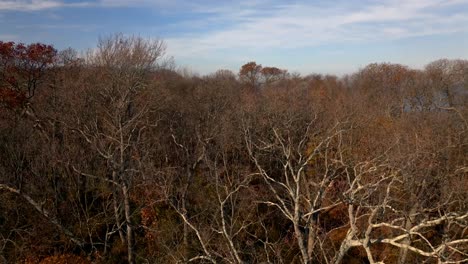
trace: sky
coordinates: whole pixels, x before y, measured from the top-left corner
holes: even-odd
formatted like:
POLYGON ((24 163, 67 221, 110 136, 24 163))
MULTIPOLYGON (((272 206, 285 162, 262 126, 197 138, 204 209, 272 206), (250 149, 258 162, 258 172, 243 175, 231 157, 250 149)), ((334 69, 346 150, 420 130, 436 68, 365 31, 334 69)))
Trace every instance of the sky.
POLYGON ((457 59, 468 59, 468 0, 309 0, 289 1, 267 0, 240 0, 236 1, 218 0, 84 0, 0 0, 0 40, 28 43, 37 42, 52 44, 59 50, 71 47, 79 51, 95 48, 99 38, 115 33, 165 40, 168 55, 173 57, 177 65, 200 74, 206 74, 221 69, 230 69, 236 73, 245 62, 254 61, 265 66, 274 66, 306 75, 312 73, 327 73, 340 75, 353 72, 373 62, 383 62, 398 63, 419 69, 433 60, 442 58, 457 59))

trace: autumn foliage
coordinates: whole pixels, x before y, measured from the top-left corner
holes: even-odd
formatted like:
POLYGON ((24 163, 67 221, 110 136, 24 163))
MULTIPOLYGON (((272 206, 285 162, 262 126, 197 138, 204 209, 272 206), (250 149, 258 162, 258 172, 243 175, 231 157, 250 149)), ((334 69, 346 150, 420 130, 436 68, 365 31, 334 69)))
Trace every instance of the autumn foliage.
POLYGON ((22 104, 29 98, 33 96, 38 84, 48 67, 54 62, 57 52, 52 46, 39 43, 27 45, 21 43, 7 42, 0 41, 0 102, 11 108, 17 107, 22 104))
POLYGON ((206 76, 194 76, 176 71, 166 60, 163 42, 119 35, 101 39, 97 48, 80 59, 73 50, 58 52, 50 45, 0 42, 0 263, 249 263, 462 263, 467 261, 468 243, 468 154, 468 62, 464 60, 438 60, 421 69, 387 63, 373 63, 347 76, 313 74, 301 76, 276 67, 249 62, 236 73, 224 69, 206 76))

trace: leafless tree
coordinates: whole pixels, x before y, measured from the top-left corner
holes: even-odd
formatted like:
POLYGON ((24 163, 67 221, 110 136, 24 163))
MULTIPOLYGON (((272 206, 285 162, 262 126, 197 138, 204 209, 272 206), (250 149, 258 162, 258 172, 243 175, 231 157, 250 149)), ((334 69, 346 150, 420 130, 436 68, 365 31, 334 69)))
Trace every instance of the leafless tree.
POLYGON ((146 116, 149 110, 149 102, 141 98, 148 85, 146 81, 149 74, 158 68, 158 63, 164 54, 165 45, 161 40, 147 40, 140 37, 124 37, 121 33, 100 40, 97 49, 88 54, 87 61, 88 65, 96 69, 96 83, 89 83, 96 92, 94 102, 97 110, 96 115, 89 123, 81 120, 79 116, 73 121, 76 125, 71 125, 106 163, 108 167, 109 175, 91 175, 75 167, 75 171, 83 176, 100 179, 110 184, 113 190, 113 203, 116 229, 122 242, 127 245, 128 263, 135 263, 133 245, 134 241, 131 202, 130 193, 133 187, 134 177, 140 173, 138 160, 141 154, 140 145, 147 125, 146 116))

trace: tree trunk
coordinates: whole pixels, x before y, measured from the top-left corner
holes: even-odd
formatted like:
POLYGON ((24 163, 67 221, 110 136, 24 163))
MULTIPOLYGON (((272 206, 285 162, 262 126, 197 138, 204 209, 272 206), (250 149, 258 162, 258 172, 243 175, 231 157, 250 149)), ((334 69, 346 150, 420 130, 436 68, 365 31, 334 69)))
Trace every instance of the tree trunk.
POLYGON ((133 233, 131 221, 131 212, 129 195, 128 190, 126 183, 122 183, 122 190, 124 201, 124 207, 126 226, 126 236, 127 242, 128 258, 128 262, 129 264, 133 264, 134 263, 133 242, 133 233))
POLYGON ((304 244, 304 237, 301 230, 300 231, 300 226, 299 205, 299 200, 297 195, 294 202, 295 204, 294 213, 294 217, 293 222, 295 234, 299 248, 300 249, 303 261, 304 264, 308 264, 310 261, 309 256, 308 258, 307 250, 304 244))
POLYGON ((316 236, 315 221, 313 221, 313 222, 309 224, 309 230, 307 244, 307 250, 308 258, 311 260, 313 256, 312 256, 315 246, 316 239, 315 241, 316 236))
MULTIPOLYGON (((122 227, 122 224, 120 220, 119 204, 118 197, 118 193, 116 189, 114 189, 113 192, 113 203, 114 215, 115 221, 117 226, 120 239, 123 244, 125 243, 125 239, 123 231, 121 227, 122 227)), ((117 174, 115 170, 112 173, 112 179, 114 182, 118 182, 118 180, 116 174, 117 174)))
MULTIPOLYGON (((189 245, 188 238, 189 228, 186 222, 184 220, 183 227, 183 247, 184 247, 183 251, 184 257, 188 258, 189 256, 189 245)), ((181 197, 182 201, 181 202, 181 213, 184 214, 185 217, 187 217, 186 199, 187 185, 181 197)))
MULTIPOLYGON (((407 230, 409 230, 412 226, 412 222, 414 221, 414 217, 413 216, 416 212, 416 206, 413 206, 410 210, 408 218, 406 219, 405 228, 407 230)), ((408 248, 406 247, 402 247, 401 249, 400 247, 399 255, 398 264, 405 264, 408 252, 408 248)), ((411 243, 411 236, 408 236, 408 237, 402 240, 402 244, 406 245, 410 245, 411 243)))

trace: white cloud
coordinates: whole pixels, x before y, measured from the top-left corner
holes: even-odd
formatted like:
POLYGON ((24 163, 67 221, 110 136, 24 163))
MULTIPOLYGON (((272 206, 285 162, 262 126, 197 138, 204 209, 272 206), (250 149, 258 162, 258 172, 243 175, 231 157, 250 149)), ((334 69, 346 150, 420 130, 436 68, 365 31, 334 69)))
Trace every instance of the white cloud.
POLYGON ((186 5, 183 0, 127 0, 96 0, 96 2, 94 2, 94 5, 102 7, 138 7, 169 8, 178 8, 182 5, 186 5))
POLYGON ((40 1, 36 0, 28 1, 14 0, 12 1, 1 1, 0 4, 0 10, 19 10, 32 11, 46 9, 54 8, 59 7, 63 5, 63 3, 56 1, 40 1))
POLYGON ((357 3, 331 3, 314 6, 308 3, 298 3, 286 5, 270 5, 265 10, 256 6, 246 7, 241 14, 237 15, 232 11, 233 7, 229 5, 223 8, 211 9, 214 15, 208 18, 210 22, 231 25, 197 35, 189 34, 167 39, 169 52, 183 58, 187 57, 208 56, 214 52, 225 50, 243 49, 255 51, 273 48, 283 48, 290 49, 336 43, 373 41, 380 40, 389 40, 407 37, 468 31, 468 14, 466 14, 468 0, 384 0, 365 5, 357 3), (444 13, 444 9, 455 5, 460 5, 465 8, 465 12, 452 10, 450 14, 444 13))
POLYGON ((65 7, 76 7, 87 6, 91 3, 87 2, 73 3, 66 3, 62 1, 50 0, 2 0, 0 3, 0 11, 4 10, 7 11, 37 11, 65 7))
POLYGON ((166 0, 94 0, 74 2, 67 2, 63 0, 0 0, 0 11, 38 11, 50 9, 80 7, 101 7, 105 8, 124 7, 142 7, 146 6, 151 7, 159 7, 176 8, 180 5, 192 5, 181 0, 172 0, 174 1, 166 0))

